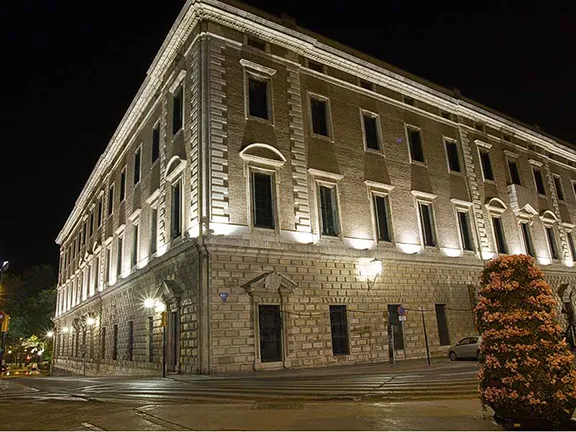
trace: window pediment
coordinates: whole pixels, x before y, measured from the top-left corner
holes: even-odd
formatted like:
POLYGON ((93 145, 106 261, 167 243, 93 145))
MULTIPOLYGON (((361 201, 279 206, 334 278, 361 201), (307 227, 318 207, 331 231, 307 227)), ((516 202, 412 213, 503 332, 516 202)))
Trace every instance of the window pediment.
POLYGON ((240 157, 247 163, 254 163, 278 168, 284 165, 286 161, 286 159, 279 150, 270 145, 262 143, 253 143, 244 148, 240 153, 240 157))
POLYGON ((284 275, 274 271, 270 272, 264 273, 241 286, 249 295, 253 295, 257 294, 266 296, 282 294, 291 294, 297 286, 295 282, 294 282, 284 275))

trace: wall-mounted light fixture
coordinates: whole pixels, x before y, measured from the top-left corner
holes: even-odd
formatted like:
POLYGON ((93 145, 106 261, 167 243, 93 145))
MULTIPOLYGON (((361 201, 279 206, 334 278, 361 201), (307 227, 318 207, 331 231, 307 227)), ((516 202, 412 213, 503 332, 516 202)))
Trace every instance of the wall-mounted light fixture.
POLYGON ((362 276, 366 276, 366 281, 369 291, 374 285, 378 277, 382 271, 382 261, 375 258, 368 262, 361 271, 362 276))

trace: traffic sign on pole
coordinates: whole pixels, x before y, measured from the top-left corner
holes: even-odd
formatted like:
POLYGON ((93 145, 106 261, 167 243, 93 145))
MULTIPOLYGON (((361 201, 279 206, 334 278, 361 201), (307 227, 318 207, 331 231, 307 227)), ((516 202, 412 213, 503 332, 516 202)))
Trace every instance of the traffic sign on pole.
POLYGON ((398 308, 398 315, 401 316, 405 316, 406 314, 406 310, 404 306, 403 305, 399 305, 398 308))

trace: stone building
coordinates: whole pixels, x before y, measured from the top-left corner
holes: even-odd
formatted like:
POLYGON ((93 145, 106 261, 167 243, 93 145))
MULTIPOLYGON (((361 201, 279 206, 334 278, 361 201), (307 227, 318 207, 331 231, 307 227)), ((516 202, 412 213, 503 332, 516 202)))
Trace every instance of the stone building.
POLYGON ((61 245, 57 308, 55 318, 56 341, 54 367, 65 373, 158 375, 162 366, 162 308, 167 308, 166 362, 169 373, 211 373, 388 361, 389 327, 399 359, 426 357, 421 313, 426 318, 431 355, 445 355, 449 345, 475 332, 471 309, 483 261, 500 254, 533 254, 555 288, 576 283, 573 216, 576 212, 576 148, 447 90, 301 28, 291 18, 277 18, 235 3, 212 0, 187 1, 153 62, 142 85, 87 182, 56 241, 61 245), (398 306, 406 308, 406 321, 399 321, 398 306))

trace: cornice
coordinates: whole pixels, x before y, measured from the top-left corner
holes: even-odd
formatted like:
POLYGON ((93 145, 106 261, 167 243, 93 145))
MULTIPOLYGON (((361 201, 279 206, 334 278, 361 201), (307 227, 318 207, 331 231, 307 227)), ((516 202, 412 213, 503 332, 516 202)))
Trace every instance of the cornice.
POLYGON ((477 105, 434 89, 424 84, 321 42, 310 36, 277 23, 217 0, 188 0, 174 23, 147 72, 145 79, 117 128, 106 149, 99 159, 75 204, 74 208, 56 239, 57 244, 62 244, 72 229, 79 215, 84 209, 88 199, 137 125, 140 117, 146 114, 146 108, 163 84, 165 74, 198 22, 204 18, 215 22, 246 33, 256 35, 265 41, 279 46, 316 61, 437 107, 485 124, 497 130, 505 129, 517 137, 528 141, 560 156, 576 162, 576 151, 548 137, 487 110, 477 105))

